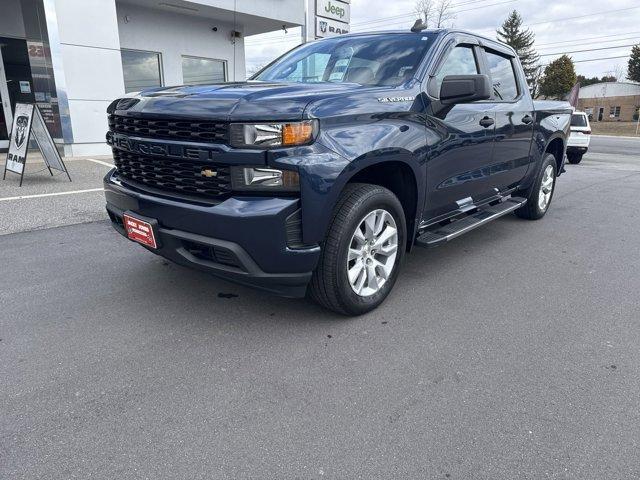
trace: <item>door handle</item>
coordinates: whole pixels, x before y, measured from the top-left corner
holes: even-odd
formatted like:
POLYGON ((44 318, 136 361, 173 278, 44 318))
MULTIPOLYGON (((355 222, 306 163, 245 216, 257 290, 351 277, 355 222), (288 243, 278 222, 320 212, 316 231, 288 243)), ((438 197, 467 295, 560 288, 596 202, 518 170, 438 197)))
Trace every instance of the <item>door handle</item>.
POLYGON ((491 126, 495 123, 493 119, 487 116, 483 118, 482 118, 479 123, 482 127, 487 128, 491 126))
POLYGON ((532 123, 533 121, 533 117, 529 115, 527 115, 523 117, 521 121, 525 124, 527 125, 532 123))

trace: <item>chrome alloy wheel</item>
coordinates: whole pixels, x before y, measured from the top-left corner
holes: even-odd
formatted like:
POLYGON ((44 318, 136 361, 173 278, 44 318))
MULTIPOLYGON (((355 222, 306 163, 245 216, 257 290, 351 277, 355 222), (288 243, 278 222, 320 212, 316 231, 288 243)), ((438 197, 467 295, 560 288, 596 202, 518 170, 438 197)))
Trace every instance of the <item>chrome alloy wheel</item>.
POLYGON ((347 274, 351 287, 356 294, 363 297, 371 296, 379 291, 390 277, 394 267, 398 249, 398 232, 396 223, 392 215, 384 209, 377 209, 367 214, 359 223, 350 241, 347 262, 347 274))
POLYGON ((542 212, 546 211, 552 196, 554 185, 555 180, 554 175, 554 170, 552 165, 547 165, 544 171, 543 176, 541 183, 540 188, 538 199, 538 206, 542 212))

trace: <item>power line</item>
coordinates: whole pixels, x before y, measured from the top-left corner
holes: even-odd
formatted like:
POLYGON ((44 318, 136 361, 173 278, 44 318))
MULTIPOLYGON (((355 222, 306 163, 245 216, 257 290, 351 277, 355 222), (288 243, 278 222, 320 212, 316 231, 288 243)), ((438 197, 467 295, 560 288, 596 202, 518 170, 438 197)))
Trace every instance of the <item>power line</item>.
POLYGON ((606 38, 615 37, 625 35, 640 34, 640 32, 622 32, 622 33, 607 35, 600 36, 584 37, 571 40, 554 42, 539 44, 536 46, 543 46, 560 44, 577 42, 583 40, 606 38))
MULTIPOLYGON (((552 20, 550 21, 539 22, 523 25, 526 27, 537 25, 550 24, 572 20, 619 12, 623 11, 627 11, 640 8, 640 6, 634 6, 621 9, 596 12, 588 14, 552 20)), ((285 39, 276 39, 270 41, 267 39, 253 43, 246 42, 247 45, 252 46, 268 43, 280 43, 287 42, 291 39, 283 38, 285 39)), ((488 7, 508 3, 519 0, 508 0, 508 1, 487 5, 476 6, 476 7, 460 11, 470 11, 488 7)), ((624 35, 624 33, 616 34, 604 36, 591 37, 583 38, 586 39, 607 38, 619 35, 624 35)), ((574 41, 554 42, 537 45, 541 46, 565 43, 572 43, 579 40, 572 40, 574 41)), ((362 22, 360 25, 384 21, 387 19, 379 19, 371 22, 362 22)), ((395 22, 390 25, 395 25, 401 22, 395 22)), ((551 54, 540 55, 542 56, 553 55, 551 54)), ((414 15, 412 14, 406 14, 404 16, 414 15)), ((486 2, 491 0, 482 0, 486 2)), ((391 19, 396 17, 387 17, 391 19)), ((483 31, 489 31, 488 29, 483 31)), ((629 32, 630 34, 634 32, 629 32)))
POLYGON ((639 6, 631 7, 615 10, 610 10, 597 12, 578 16, 570 17, 548 21, 527 24, 522 26, 528 27, 532 26, 552 23, 589 17, 614 13, 636 9, 640 8, 640 4, 639 6))
MULTIPOLYGON (((415 18, 416 12, 408 12, 410 13, 405 13, 387 17, 377 19, 354 23, 351 25, 352 27, 357 26, 368 24, 378 23, 396 19, 410 16, 415 18)), ((472 4, 489 1, 493 0, 472 0, 470 1, 457 3, 450 5, 452 8, 472 4)), ((520 1, 518 0, 511 0, 511 2, 516 1, 520 1)), ((483 5, 478 6, 483 8, 483 5)))
MULTIPOLYGON (((625 55, 621 56, 616 56, 600 58, 590 59, 578 60, 572 62, 574 63, 584 63, 591 62, 608 60, 625 58, 629 58, 631 56, 629 55, 625 55)), ((547 64, 541 65, 541 67, 545 67, 549 65, 548 62, 547 64)))
MULTIPOLYGON (((511 3, 521 0, 506 0, 501 2, 485 5, 481 5, 466 9, 458 10, 453 10, 451 13, 455 14, 467 12, 489 7, 511 3)), ((415 13, 407 13, 407 14, 384 18, 383 19, 373 20, 368 22, 364 22, 358 25, 370 25, 376 23, 381 23, 393 18, 406 17, 415 17, 415 13)), ((394 22, 390 25, 396 25, 400 23, 405 23, 403 22, 394 22)), ((361 30, 361 27, 356 30, 361 30)), ((484 0, 487 1, 492 1, 490 0, 484 0)))
MULTIPOLYGON (((571 48, 583 46, 588 46, 591 44, 597 45, 614 42, 618 42, 628 40, 634 40, 638 39, 640 42, 640 37, 630 37, 626 38, 616 39, 605 41, 582 42, 578 42, 574 45, 565 45, 564 48, 571 48)), ((548 47, 542 47, 542 51, 552 49, 562 48, 561 44, 556 46, 548 47)), ((616 48, 614 46, 610 48, 616 48)))
POLYGON ((628 45, 624 45, 608 47, 605 47, 589 49, 578 50, 562 52, 549 53, 545 54, 540 54, 541 57, 559 55, 565 55, 575 53, 593 52, 594 51, 607 50, 621 48, 626 48, 634 46, 636 44, 630 44, 628 45))
MULTIPOLYGON (((367 30, 369 28, 362 28, 362 27, 386 22, 389 20, 404 18, 408 17, 415 18, 415 13, 411 12, 383 18, 361 22, 354 23, 350 25, 352 31, 354 32, 367 30), (352 27, 361 27, 355 29, 352 27)), ((250 45, 257 45, 271 43, 282 43, 290 40, 286 38, 270 37, 268 38, 262 38, 254 42, 247 41, 245 44, 250 45), (270 38, 274 38, 274 40, 270 40, 270 38)), ((487 5, 477 5, 472 8, 469 8, 456 11, 455 10, 451 13, 461 13, 504 4, 516 2, 521 0, 507 0, 487 5)), ((452 4, 452 7, 469 5, 493 0, 471 0, 469 1, 452 4)), ((396 25, 400 23, 405 24, 404 20, 400 22, 394 22, 390 25, 396 25)))

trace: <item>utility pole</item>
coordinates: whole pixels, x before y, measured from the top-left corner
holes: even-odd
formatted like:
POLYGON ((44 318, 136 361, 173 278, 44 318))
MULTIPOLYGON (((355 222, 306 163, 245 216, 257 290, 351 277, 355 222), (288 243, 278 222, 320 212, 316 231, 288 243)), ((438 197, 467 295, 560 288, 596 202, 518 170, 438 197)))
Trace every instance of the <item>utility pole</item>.
POLYGON ((304 23, 301 30, 302 34, 302 43, 307 43, 307 42, 315 40, 315 0, 303 0, 304 4, 304 23))

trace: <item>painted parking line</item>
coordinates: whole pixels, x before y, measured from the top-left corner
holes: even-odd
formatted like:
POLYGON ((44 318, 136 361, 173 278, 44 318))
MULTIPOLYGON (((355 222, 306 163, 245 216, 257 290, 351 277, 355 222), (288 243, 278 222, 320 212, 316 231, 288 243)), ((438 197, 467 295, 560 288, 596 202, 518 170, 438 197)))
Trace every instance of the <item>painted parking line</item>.
POLYGON ((103 161, 90 158, 86 158, 85 160, 98 164, 111 168, 115 167, 113 166, 115 165, 103 161))
POLYGON ((0 202, 5 201, 28 199, 48 197, 57 196, 78 194, 85 193, 103 191, 103 188, 95 188, 91 189, 79 190, 70 191, 49 193, 18 196, 10 197, 0 198, 0 202))

